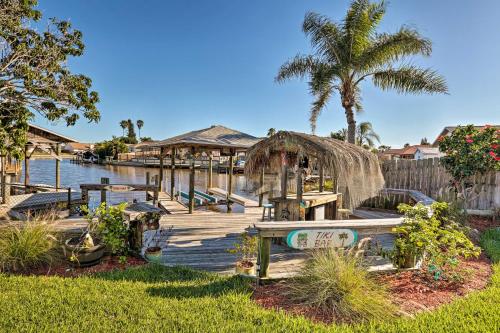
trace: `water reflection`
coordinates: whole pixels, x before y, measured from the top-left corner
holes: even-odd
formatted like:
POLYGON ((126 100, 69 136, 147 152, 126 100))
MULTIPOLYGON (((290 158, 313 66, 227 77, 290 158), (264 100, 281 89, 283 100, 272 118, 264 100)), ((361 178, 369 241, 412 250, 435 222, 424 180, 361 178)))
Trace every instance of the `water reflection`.
MULTIPOLYGON (((71 163, 69 159, 61 161, 61 187, 70 187, 75 190, 79 191, 81 183, 100 183, 102 177, 106 177, 110 179, 110 183, 137 183, 144 184, 146 181, 146 172, 149 172, 151 177, 159 174, 159 169, 155 168, 102 165, 78 164, 71 163)), ((41 159, 39 160, 30 160, 30 184, 44 184, 55 185, 55 160, 41 159)), ((253 186, 248 186, 246 177, 243 175, 234 175, 232 189, 234 193, 256 200, 255 195, 249 190, 253 186)), ((112 203, 117 203, 121 201, 131 201, 135 200, 142 201, 146 198, 144 192, 134 192, 112 193, 108 193, 108 201, 112 203)), ((177 169, 175 173, 175 180, 176 188, 186 192, 188 191, 189 183, 189 171, 184 169, 177 169)), ((195 188, 201 191, 205 191, 207 186, 208 178, 208 174, 207 170, 196 170, 195 177, 195 188)), ((227 190, 228 182, 228 174, 223 174, 213 173, 212 182, 213 186, 227 190)), ((170 187, 171 170, 165 169, 163 187, 169 191, 170 187)), ((100 197, 99 193, 90 192, 90 201, 93 205, 98 202, 100 197)), ((18 177, 17 181, 22 182, 24 179, 24 169, 23 174, 18 177)), ((242 210, 238 205, 234 205, 234 212, 242 210)), ((225 207, 218 206, 219 209, 224 211, 225 207)))

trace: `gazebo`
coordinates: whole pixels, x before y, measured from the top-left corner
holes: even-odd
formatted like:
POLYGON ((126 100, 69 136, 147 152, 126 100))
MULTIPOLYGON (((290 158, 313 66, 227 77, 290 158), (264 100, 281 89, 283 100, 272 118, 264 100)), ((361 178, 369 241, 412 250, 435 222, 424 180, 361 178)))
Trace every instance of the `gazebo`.
POLYGON ((365 200, 377 194, 384 184, 384 180, 380 168, 378 159, 376 155, 358 146, 330 138, 289 131, 280 131, 274 135, 261 141, 250 148, 246 154, 245 174, 250 177, 260 176, 262 186, 264 170, 275 172, 281 175, 281 193, 280 197, 270 199, 275 205, 275 220, 309 220, 336 219, 341 197, 347 207, 355 207, 365 200), (310 173, 317 172, 319 180, 318 190, 304 193, 304 175, 306 171, 310 173), (289 194, 287 189, 290 175, 295 175, 297 184, 295 194, 289 194), (332 179, 332 191, 324 191, 324 180, 327 175, 332 179))
MULTIPOLYGON (((189 213, 193 213, 195 200, 195 158, 203 153, 207 154, 209 159, 208 170, 208 188, 212 188, 212 177, 213 151, 219 151, 221 156, 229 156, 229 178, 227 196, 230 197, 232 189, 232 184, 234 160, 235 155, 239 152, 243 152, 260 140, 259 138, 219 125, 213 125, 211 127, 193 131, 150 144, 150 148, 160 148, 160 156, 159 154, 160 166, 159 180, 160 192, 162 190, 164 162, 164 158, 170 151, 171 159, 171 173, 170 190, 171 200, 175 200, 175 158, 181 148, 187 150, 190 158, 189 197, 189 213)), ((228 211, 230 211, 230 205, 228 204, 228 211)))

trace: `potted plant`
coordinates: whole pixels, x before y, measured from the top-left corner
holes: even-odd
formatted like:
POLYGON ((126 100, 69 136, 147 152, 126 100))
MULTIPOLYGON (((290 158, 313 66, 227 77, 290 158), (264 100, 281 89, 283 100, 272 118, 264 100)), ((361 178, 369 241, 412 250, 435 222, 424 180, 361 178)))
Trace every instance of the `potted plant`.
POLYGON ((154 235, 150 239, 149 241, 146 241, 146 248, 144 254, 144 256, 149 262, 160 263, 162 258, 162 242, 165 246, 167 244, 166 237, 171 230, 173 228, 171 227, 167 229, 161 229, 154 231, 154 235))
POLYGON ((94 265, 99 263, 108 248, 112 255, 126 255, 128 248, 128 227, 123 216, 123 212, 126 204, 115 206, 107 206, 104 202, 95 209, 91 210, 85 206, 81 207, 81 210, 85 215, 88 224, 81 236, 67 239, 64 244, 64 252, 69 261, 78 266, 83 267, 94 265))
POLYGON ((239 242, 234 244, 234 248, 227 251, 230 253, 236 254, 238 257, 235 270, 237 274, 246 275, 255 275, 255 265, 254 261, 257 254, 257 236, 252 236, 246 231, 241 233, 239 237, 239 242))

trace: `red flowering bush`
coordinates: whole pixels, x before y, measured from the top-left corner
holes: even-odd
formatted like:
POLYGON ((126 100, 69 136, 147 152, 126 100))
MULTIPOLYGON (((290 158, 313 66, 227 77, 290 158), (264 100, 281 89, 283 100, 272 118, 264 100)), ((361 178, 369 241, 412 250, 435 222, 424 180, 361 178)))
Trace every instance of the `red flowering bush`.
POLYGON ((454 130, 450 136, 443 136, 438 139, 440 151, 447 155, 441 158, 441 163, 454 179, 453 185, 458 192, 462 193, 464 199, 467 200, 467 189, 472 188, 471 177, 477 174, 482 174, 492 170, 500 171, 500 131, 488 125, 478 130, 472 124, 464 127, 460 126, 454 130))

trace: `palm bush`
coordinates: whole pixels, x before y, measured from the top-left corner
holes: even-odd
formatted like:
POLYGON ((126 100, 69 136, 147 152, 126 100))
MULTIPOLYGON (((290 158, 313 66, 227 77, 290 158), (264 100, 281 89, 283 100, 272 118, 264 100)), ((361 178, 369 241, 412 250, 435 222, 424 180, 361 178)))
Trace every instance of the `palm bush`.
POLYGON ((385 288, 368 275, 367 271, 363 266, 360 258, 351 253, 333 249, 314 251, 299 275, 291 280, 288 295, 292 301, 305 305, 319 308, 323 311, 343 321, 352 322, 357 321, 386 319, 395 315, 396 308, 390 301, 385 288))
POLYGON ((59 260, 60 255, 58 250, 57 252, 58 242, 55 236, 53 226, 51 221, 33 220, 31 221, 16 223, 12 222, 4 226, 0 227, 0 271, 7 272, 12 272, 25 271, 32 268, 51 264, 59 260))

